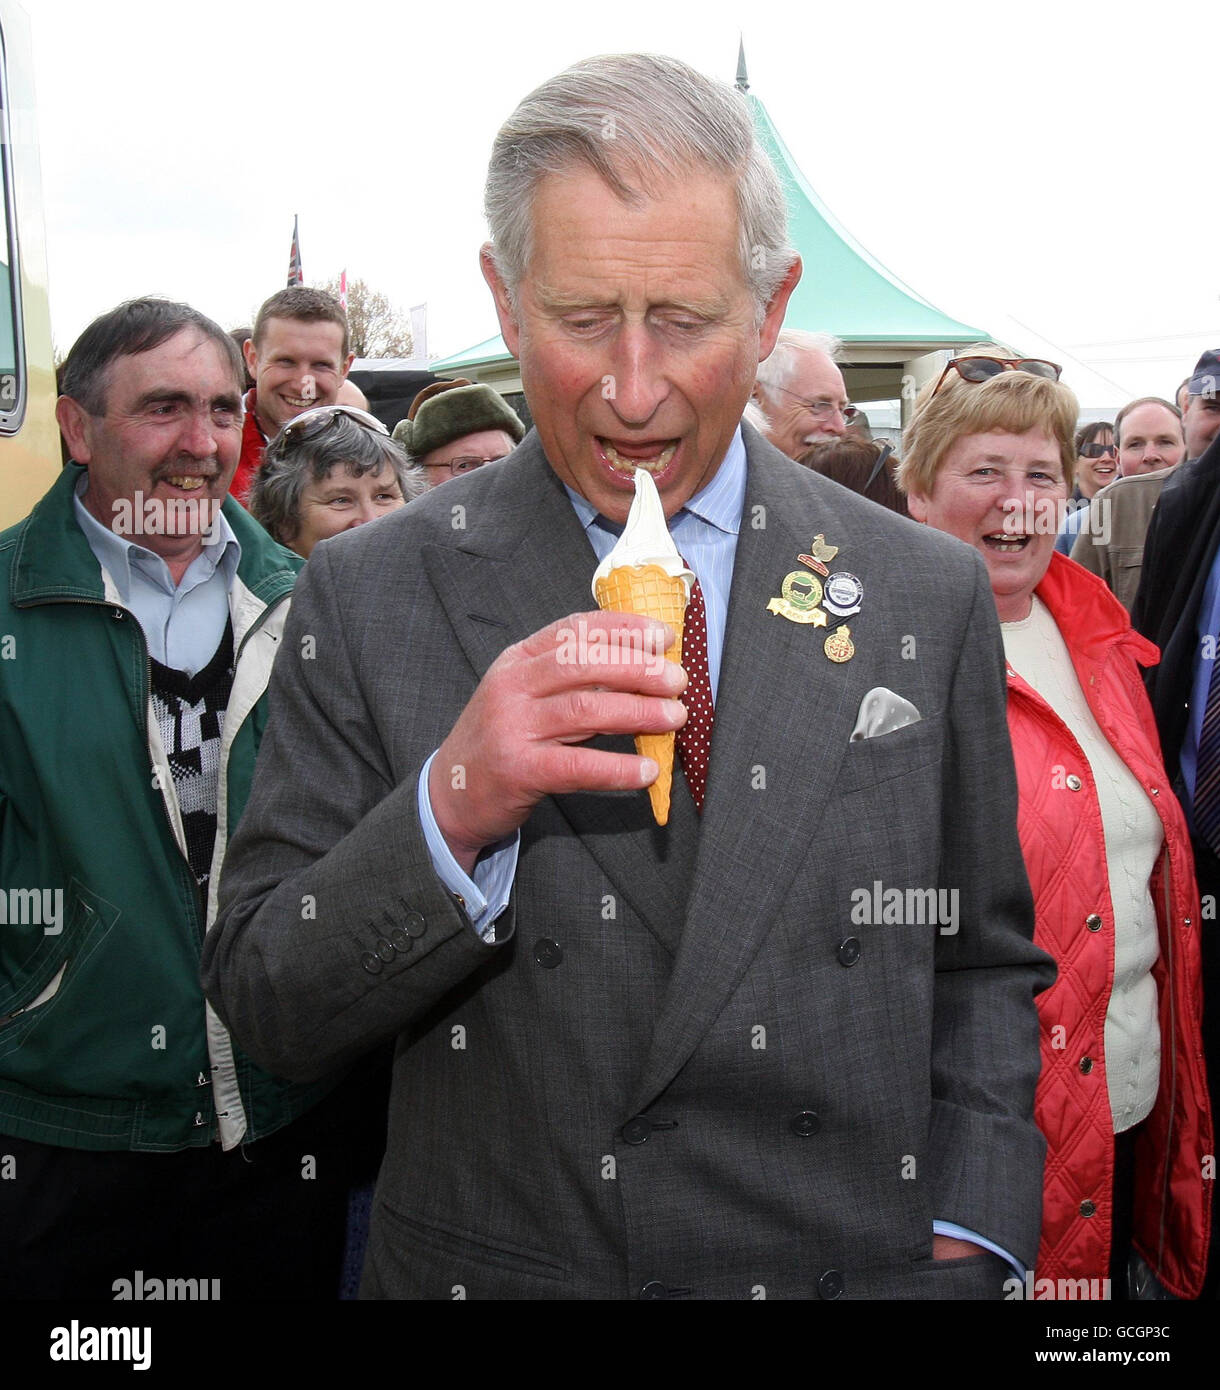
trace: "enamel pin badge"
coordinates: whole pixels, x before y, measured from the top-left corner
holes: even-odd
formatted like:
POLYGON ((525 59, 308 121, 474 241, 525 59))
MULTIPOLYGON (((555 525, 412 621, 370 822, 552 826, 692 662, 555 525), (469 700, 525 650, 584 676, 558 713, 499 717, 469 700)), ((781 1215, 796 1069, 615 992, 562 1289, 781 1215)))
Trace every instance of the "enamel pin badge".
POLYGON ((766 610, 798 624, 832 628, 824 643, 824 654, 835 664, 845 663, 855 655, 855 648, 844 620, 860 611, 863 595, 863 585, 857 576, 846 571, 830 571, 829 564, 838 555, 838 547, 827 544, 823 534, 815 535, 808 554, 798 554, 798 561, 813 571, 797 570, 787 574, 781 584, 781 596, 770 598, 766 610))

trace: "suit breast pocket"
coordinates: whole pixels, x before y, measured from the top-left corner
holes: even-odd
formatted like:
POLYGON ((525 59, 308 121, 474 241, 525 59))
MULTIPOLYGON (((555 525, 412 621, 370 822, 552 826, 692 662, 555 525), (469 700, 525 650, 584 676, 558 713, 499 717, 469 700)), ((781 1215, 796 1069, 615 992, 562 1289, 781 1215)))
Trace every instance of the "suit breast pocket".
POLYGON ((938 718, 926 718, 895 731, 874 737, 850 742, 841 763, 836 780, 836 791, 842 795, 923 772, 929 767, 940 766, 943 740, 943 722, 938 718))

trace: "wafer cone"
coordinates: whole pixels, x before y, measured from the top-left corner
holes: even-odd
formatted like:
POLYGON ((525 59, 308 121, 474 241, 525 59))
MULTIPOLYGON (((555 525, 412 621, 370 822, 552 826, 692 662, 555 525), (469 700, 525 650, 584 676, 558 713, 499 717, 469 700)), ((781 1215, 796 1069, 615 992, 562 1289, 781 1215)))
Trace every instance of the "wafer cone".
MULTIPOLYGON (((624 612, 655 618, 665 622, 675 634, 674 642, 665 653, 666 659, 680 663, 687 588, 682 577, 671 577, 660 565, 618 566, 595 580, 596 599, 601 610, 624 612)), ((637 754, 655 759, 659 768, 658 776, 648 789, 655 821, 661 826, 667 823, 671 797, 674 744, 674 732, 662 733, 641 733, 634 738, 637 754)))

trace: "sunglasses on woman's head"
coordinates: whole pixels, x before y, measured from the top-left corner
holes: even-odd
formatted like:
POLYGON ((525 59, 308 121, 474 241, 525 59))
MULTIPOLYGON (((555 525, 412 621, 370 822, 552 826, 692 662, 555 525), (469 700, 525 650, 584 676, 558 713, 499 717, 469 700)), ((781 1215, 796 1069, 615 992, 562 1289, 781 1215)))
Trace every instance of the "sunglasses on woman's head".
POLYGON ((354 406, 336 404, 311 408, 302 412, 286 425, 283 432, 285 440, 291 439, 295 442, 303 442, 315 437, 331 427, 338 418, 346 417, 365 427, 383 435, 388 435, 389 431, 383 423, 371 414, 354 406))
POLYGON ((1061 365, 1042 359, 1003 359, 986 356, 966 356, 949 360, 933 392, 933 396, 939 391, 950 370, 954 370, 966 382, 978 384, 1009 370, 1022 372, 1058 381, 1062 370, 1061 365))

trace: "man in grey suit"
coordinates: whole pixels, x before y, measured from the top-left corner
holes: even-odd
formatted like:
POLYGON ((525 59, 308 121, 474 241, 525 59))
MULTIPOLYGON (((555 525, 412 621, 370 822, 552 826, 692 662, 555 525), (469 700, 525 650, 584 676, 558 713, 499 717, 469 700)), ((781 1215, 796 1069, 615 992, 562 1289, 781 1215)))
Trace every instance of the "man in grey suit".
POLYGON ((492 236, 482 263, 537 426, 513 454, 315 552, 297 589, 250 805, 227 859, 220 924, 204 946, 204 983, 218 1010, 254 1057, 281 1074, 309 1079, 397 1037, 388 1147, 376 1194, 363 1292, 372 1298, 996 1297, 1038 1248, 1043 1143, 1030 1118, 1039 1057, 1033 993, 1047 983, 1018 844, 998 629, 984 568, 968 546, 906 522, 791 462, 739 422, 760 360, 772 349, 801 263, 786 241, 783 195, 738 96, 668 58, 616 57, 582 62, 528 96, 498 135, 486 190, 492 236), (590 612, 590 578, 629 512, 636 466, 652 472, 676 543, 700 582, 706 613, 706 672, 714 720, 707 781, 676 768, 669 824, 655 824, 646 792, 657 764, 634 753, 631 735, 679 728, 687 673, 658 657, 669 631, 648 619, 590 612))

